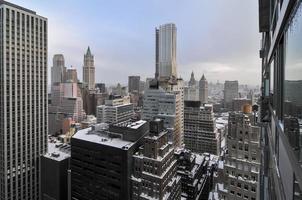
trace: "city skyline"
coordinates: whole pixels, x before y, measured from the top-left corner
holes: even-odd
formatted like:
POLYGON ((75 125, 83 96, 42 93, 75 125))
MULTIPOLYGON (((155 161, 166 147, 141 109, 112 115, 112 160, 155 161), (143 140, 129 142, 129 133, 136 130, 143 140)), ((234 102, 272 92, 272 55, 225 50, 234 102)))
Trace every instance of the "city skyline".
POLYGON ((15 0, 10 2, 25 6, 30 9, 39 10, 38 14, 49 17, 49 30, 56 30, 49 32, 49 43, 48 68, 51 68, 51 59, 54 54, 63 54, 66 61, 66 67, 74 66, 78 71, 78 77, 82 77, 83 56, 89 45, 95 56, 96 82, 104 82, 110 85, 119 83, 126 84, 129 75, 140 75, 143 79, 154 76, 155 56, 155 39, 154 28, 161 24, 168 23, 175 23, 178 28, 177 66, 180 75, 184 80, 188 80, 193 69, 198 80, 204 72, 209 82, 223 82, 227 80, 237 80, 243 84, 260 85, 260 63, 258 56, 260 34, 256 31, 258 27, 257 2, 246 2, 242 5, 236 0, 225 2, 218 0, 216 2, 202 1, 179 2, 176 4, 171 1, 162 2, 158 1, 143 2, 135 1, 131 3, 118 1, 111 2, 97 1, 90 1, 88 5, 78 2, 62 1, 39 1, 35 0, 27 1, 15 0), (172 12, 165 12, 169 8, 172 12), (224 25, 223 20, 229 25, 224 25), (215 13, 210 11, 215 9, 215 13), (237 76, 239 72, 241 76, 237 76))

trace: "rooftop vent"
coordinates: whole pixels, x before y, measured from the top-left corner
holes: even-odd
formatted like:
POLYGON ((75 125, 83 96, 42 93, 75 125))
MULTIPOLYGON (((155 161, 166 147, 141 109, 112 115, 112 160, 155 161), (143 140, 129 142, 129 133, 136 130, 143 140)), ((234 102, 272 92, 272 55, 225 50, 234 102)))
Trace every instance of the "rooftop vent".
POLYGON ((60 154, 56 152, 53 152, 51 155, 51 156, 56 158, 60 156, 60 154))

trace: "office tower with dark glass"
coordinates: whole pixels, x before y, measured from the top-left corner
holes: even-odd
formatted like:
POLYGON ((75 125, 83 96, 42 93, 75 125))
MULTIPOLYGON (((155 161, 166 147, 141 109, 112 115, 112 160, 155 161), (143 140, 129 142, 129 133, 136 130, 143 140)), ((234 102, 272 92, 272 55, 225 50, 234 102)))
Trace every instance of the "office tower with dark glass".
POLYGON ((128 79, 128 91, 129 93, 138 92, 136 93, 140 92, 140 76, 129 76, 128 79))
POLYGON ((271 1, 259 0, 259 29, 262 35, 260 51, 260 57, 262 60, 262 85, 261 112, 260 119, 263 124, 262 130, 263 152, 261 175, 261 199, 282 199, 291 200, 302 199, 302 169, 301 165, 302 139, 302 67, 301 59, 302 45, 302 7, 301 0, 293 1, 295 0, 271 1))
POLYGON ((94 58, 93 53, 92 55, 91 51, 89 46, 86 53, 84 56, 83 76, 83 82, 88 89, 91 90, 95 89, 95 73, 94 58))
POLYGON ((225 81, 224 86, 224 107, 230 110, 232 106, 232 102, 234 98, 238 98, 239 92, 239 88, 238 81, 225 81))
POLYGON ((40 170, 39 165, 40 161, 39 156, 45 153, 47 145, 48 120, 47 109, 48 100, 47 89, 47 41, 48 36, 47 19, 38 15, 34 11, 0 0, 0 7, 0 87, 0 128, 1 132, 0 137, 0 200, 13 200, 17 199, 30 200, 38 200, 40 189, 40 170))

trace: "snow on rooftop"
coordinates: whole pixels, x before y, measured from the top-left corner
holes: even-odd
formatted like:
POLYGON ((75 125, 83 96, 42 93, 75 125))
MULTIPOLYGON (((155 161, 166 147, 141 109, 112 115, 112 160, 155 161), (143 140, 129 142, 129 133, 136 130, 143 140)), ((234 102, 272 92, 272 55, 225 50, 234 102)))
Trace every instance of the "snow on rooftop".
POLYGON ((54 141, 48 142, 48 148, 47 152, 44 156, 44 157, 58 161, 61 161, 65 159, 70 157, 70 145, 66 144, 64 144, 56 140, 52 140, 54 141))
POLYGON ((132 142, 127 141, 123 140, 120 138, 115 138, 109 137, 108 132, 107 132, 103 130, 92 130, 92 128, 90 126, 89 128, 83 129, 78 131, 72 138, 86 141, 99 144, 105 145, 117 148, 125 149, 126 150, 131 147, 134 143, 132 142))

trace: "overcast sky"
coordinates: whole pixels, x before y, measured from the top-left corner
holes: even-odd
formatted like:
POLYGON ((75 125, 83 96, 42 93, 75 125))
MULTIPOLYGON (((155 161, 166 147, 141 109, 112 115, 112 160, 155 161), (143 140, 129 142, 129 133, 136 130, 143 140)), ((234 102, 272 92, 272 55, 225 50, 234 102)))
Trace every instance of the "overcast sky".
POLYGON ((82 80, 83 55, 89 45, 95 57, 96 77, 96 82, 104 82, 108 84, 114 84, 118 82, 125 84, 129 75, 140 75, 143 79, 154 76, 155 66, 154 62, 155 46, 154 29, 161 24, 173 22, 177 27, 177 52, 178 74, 187 81, 192 71, 196 72, 195 77, 199 80, 204 72, 207 79, 212 82, 230 80, 237 80, 241 83, 255 85, 260 84, 260 61, 259 57, 260 37, 258 30, 258 1, 252 0, 83 0, 12 0, 11 2, 33 10, 38 14, 48 18, 49 34, 49 72, 52 65, 52 58, 54 54, 60 53, 64 54, 66 67, 74 66, 78 69, 78 79, 82 80))

